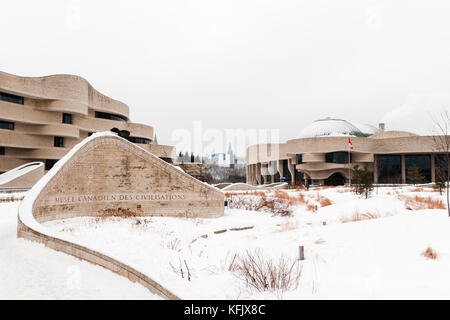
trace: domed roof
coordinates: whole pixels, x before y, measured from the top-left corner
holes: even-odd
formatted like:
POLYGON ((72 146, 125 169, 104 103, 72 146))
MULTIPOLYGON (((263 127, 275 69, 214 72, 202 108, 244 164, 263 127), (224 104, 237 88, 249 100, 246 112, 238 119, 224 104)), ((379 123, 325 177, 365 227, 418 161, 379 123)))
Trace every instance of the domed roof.
POLYGON ((363 132, 357 127, 351 123, 345 120, 339 119, 332 119, 334 118, 328 118, 316 120, 301 131, 299 138, 327 137, 345 136, 349 136, 364 137, 368 136, 369 134, 363 132))
POLYGON ((353 121, 353 125, 355 125, 364 135, 369 136, 375 134, 379 132, 379 129, 374 126, 368 124, 364 124, 354 123, 353 121))

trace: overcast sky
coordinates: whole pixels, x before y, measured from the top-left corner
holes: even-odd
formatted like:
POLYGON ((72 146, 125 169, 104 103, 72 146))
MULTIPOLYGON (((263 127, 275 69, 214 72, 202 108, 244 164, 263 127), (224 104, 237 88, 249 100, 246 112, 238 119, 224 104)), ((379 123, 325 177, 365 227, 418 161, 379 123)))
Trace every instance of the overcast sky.
POLYGON ((2 0, 0 4, 2 39, 0 47, 0 70, 24 76, 39 76, 64 73, 83 76, 99 91, 130 106, 131 121, 153 125, 160 143, 179 145, 177 132, 193 131, 195 121, 202 121, 202 129, 279 129, 280 141, 296 138, 301 129, 314 120, 329 116, 375 125, 386 121, 386 129, 406 130, 418 133, 429 133, 432 126, 431 115, 450 106, 450 1, 416 0, 393 1, 357 0, 304 1, 296 0, 241 0, 81 1, 42 0, 38 1, 2 0))

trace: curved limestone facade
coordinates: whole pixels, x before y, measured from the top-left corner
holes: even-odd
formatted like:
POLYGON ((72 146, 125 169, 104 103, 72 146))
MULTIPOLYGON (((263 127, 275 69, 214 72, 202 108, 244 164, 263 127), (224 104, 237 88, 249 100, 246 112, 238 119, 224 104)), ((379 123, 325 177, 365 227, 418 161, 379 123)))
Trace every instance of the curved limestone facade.
POLYGON ((178 299, 178 297, 142 272, 111 257, 104 253, 80 245, 75 237, 70 238, 60 234, 55 234, 47 229, 43 222, 74 217, 93 216, 161 216, 210 218, 219 217, 224 214, 224 194, 219 190, 196 179, 134 144, 109 132, 95 134, 75 146, 29 191, 19 207, 17 236, 39 242, 51 248, 104 267, 143 285, 155 293, 167 299, 178 299))
POLYGON ((395 184, 408 183, 408 169, 416 165, 424 178, 424 183, 436 181, 437 167, 441 165, 443 153, 439 151, 432 136, 420 136, 413 133, 401 131, 384 131, 384 124, 380 124, 379 130, 369 125, 354 125, 344 120, 327 118, 317 121, 303 130, 299 138, 278 144, 260 144, 251 146, 246 150, 247 170, 247 183, 254 185, 266 184, 281 181, 285 181, 294 185, 306 183, 325 185, 337 185, 347 183, 351 177, 355 166, 361 167, 365 166, 373 173, 374 183, 395 184), (349 138, 354 148, 350 149, 349 138))
POLYGON ((128 130, 132 139, 143 148, 161 158, 170 162, 175 158, 175 151, 174 147, 155 144, 153 140, 154 132, 151 126, 131 122, 129 118, 129 108, 126 104, 108 97, 95 90, 84 78, 72 75, 54 75, 42 77, 23 77, 1 72, 0 74, 0 173, 32 161, 42 161, 45 165, 45 170, 49 169, 76 144, 94 132, 109 130, 115 127, 121 130, 128 130))

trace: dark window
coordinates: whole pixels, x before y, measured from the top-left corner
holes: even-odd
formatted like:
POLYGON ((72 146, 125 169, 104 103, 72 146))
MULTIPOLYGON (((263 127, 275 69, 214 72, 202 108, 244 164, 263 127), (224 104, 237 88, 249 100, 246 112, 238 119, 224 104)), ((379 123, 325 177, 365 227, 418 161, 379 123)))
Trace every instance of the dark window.
POLYGON ((1 121, 0 122, 0 129, 14 130, 14 124, 13 122, 1 121))
MULTIPOLYGON (((342 164, 349 163, 349 152, 342 151, 338 152, 326 153, 325 158, 326 162, 331 163, 335 163, 342 164)), ((350 153, 350 162, 352 162, 352 156, 350 153)))
POLYGON ((110 120, 119 121, 124 121, 124 123, 127 119, 124 117, 119 115, 107 113, 103 112, 95 111, 95 117, 98 118, 106 119, 110 120))
POLYGON ((301 164, 302 162, 302 154, 297 154, 296 157, 296 164, 301 164))
POLYGON ((304 173, 299 171, 296 168, 295 170, 295 184, 298 185, 302 185, 304 181, 304 173))
POLYGON ((0 147, 0 155, 5 155, 5 147, 1 146, 0 147))
POLYGON ((324 180, 324 185, 331 186, 335 186, 344 185, 346 180, 343 176, 342 174, 337 172, 337 173, 332 174, 331 176, 324 180))
POLYGON ((45 170, 50 170, 58 160, 52 159, 49 159, 45 160, 45 170))
POLYGON ((55 136, 54 139, 54 147, 64 147, 64 139, 63 137, 59 137, 55 136))
POLYGON ((15 103, 24 105, 24 99, 23 97, 11 94, 2 92, 0 92, 0 100, 15 103))
POLYGON ((92 135, 94 132, 88 132, 88 137, 92 135))
POLYGON ((276 174, 275 172, 274 178, 274 182, 280 182, 280 174, 278 171, 276 174))
POLYGON ((160 159, 166 161, 164 162, 173 163, 172 158, 160 157, 160 159))
MULTIPOLYGON (((415 154, 417 155, 405 155, 405 168, 406 172, 411 167, 415 165, 418 167, 421 175, 424 176, 425 183, 427 183, 431 182, 431 162, 430 155, 419 155, 415 154)), ((407 181, 408 184, 411 181, 407 181)))
POLYGON ((67 113, 63 113, 62 118, 62 123, 68 124, 72 124, 72 115, 67 113))
MULTIPOLYGON (((441 169, 447 170, 448 166, 447 162, 447 158, 446 154, 436 154, 435 157, 435 163, 436 169, 439 168, 443 168, 441 169)), ((449 157, 450 159, 450 156, 449 157)))
POLYGON ((447 158, 446 154, 436 154, 435 157, 435 170, 436 180, 441 181, 446 181, 448 176, 447 173, 448 167, 447 158))
POLYGON ((137 137, 133 137, 132 136, 128 137, 129 138, 127 139, 131 142, 139 144, 150 144, 151 142, 151 140, 146 138, 137 137))
POLYGON ((376 162, 378 174, 378 183, 402 183, 401 164, 401 155, 376 155, 376 162))
POLYGON ((286 180, 286 182, 291 182, 291 174, 289 170, 288 161, 291 161, 289 160, 283 160, 283 173, 286 180))

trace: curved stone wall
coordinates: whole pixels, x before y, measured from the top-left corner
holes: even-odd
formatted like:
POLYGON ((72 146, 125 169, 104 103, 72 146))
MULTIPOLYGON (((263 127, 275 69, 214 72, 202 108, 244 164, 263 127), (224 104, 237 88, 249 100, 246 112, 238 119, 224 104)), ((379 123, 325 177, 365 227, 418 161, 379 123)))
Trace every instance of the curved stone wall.
MULTIPOLYGON (((73 75, 63 74, 40 77, 23 77, 2 72, 0 72, 0 88, 5 91, 31 99, 38 100, 31 103, 44 109, 48 104, 52 109, 56 109, 59 106, 63 108, 68 105, 70 110, 77 113, 87 115, 88 108, 96 109, 100 111, 112 112, 120 115, 129 118, 129 109, 127 105, 121 102, 108 97, 100 93, 92 87, 88 81, 81 77, 73 75)), ((54 110, 52 111, 69 111, 66 109, 61 110, 54 110)))
POLYGON ((224 212, 224 194, 219 190, 199 181, 132 143, 109 132, 93 135, 76 146, 57 163, 28 193, 19 208, 18 236, 42 243, 56 250, 64 252, 95 264, 100 265, 141 284, 165 298, 174 299, 179 298, 145 275, 131 267, 100 252, 95 251, 49 233, 41 222, 73 217, 112 215, 196 217, 212 218, 222 216, 224 212))
MULTIPOLYGON (((0 139, 0 146, 5 147, 5 154, 0 156, 0 172, 7 171, 23 163, 33 161, 58 160, 76 144, 93 132, 107 131, 114 127, 129 131, 131 136, 153 140, 154 134, 153 127, 144 124, 132 123, 129 118, 129 108, 126 104, 103 95, 93 88, 88 81, 81 77, 72 75, 56 75, 40 77, 22 77, 0 71, 0 91, 24 97, 22 104, 0 100, 0 120, 14 123, 14 130, 1 130, 0 139), (97 111, 122 116, 127 121, 118 121, 94 117, 97 111), (54 147, 54 136, 64 138, 63 147, 54 147), (63 123, 63 113, 71 113, 72 123, 63 123)), ((162 158, 174 159, 176 156, 175 147, 152 144, 141 144, 142 147, 162 158)))
POLYGON ((129 279, 130 281, 138 283, 150 290, 151 292, 160 296, 165 299, 174 300, 179 300, 180 298, 149 277, 135 269, 119 261, 99 252, 77 244, 72 242, 57 238, 36 230, 28 226, 21 221, 19 216, 17 236, 23 238, 41 243, 50 248, 73 256, 79 259, 84 260, 93 264, 101 266, 129 279))
MULTIPOLYGON (((266 166, 272 162, 286 160, 289 171, 292 177, 296 170, 305 174, 310 178, 321 180, 329 178, 333 173, 339 173, 345 177, 349 177, 348 164, 341 164, 327 163, 325 157, 326 153, 341 151, 349 152, 348 137, 341 136, 337 137, 325 137, 293 139, 281 144, 266 144, 254 145, 247 148, 246 156, 247 164, 247 182, 253 184, 261 184, 261 175, 273 175, 273 172, 267 171, 266 166), (302 163, 297 163, 296 154, 302 154, 302 163), (274 154, 272 150, 280 151, 274 154)), ((357 165, 361 167, 367 165, 369 169, 374 169, 374 154, 435 154, 436 150, 433 136, 421 136, 406 132, 394 131, 384 131, 368 137, 351 137, 351 141, 354 148, 352 152, 352 168, 357 165)))
POLYGON ((44 174, 44 164, 41 162, 34 162, 30 163, 27 163, 6 172, 0 175, 0 188, 31 188, 44 174))

